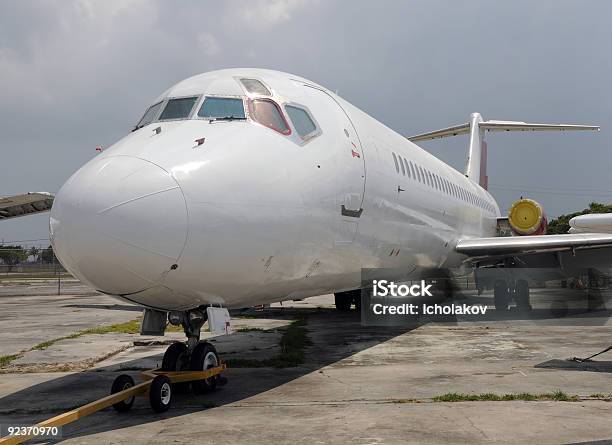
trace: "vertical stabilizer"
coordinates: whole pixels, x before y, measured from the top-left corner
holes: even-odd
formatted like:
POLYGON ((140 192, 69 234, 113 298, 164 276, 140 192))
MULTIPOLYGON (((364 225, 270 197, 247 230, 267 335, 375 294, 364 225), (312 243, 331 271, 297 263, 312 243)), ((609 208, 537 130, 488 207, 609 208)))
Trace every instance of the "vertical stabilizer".
POLYGON ((484 130, 480 127, 480 123, 483 122, 482 116, 478 113, 472 113, 470 117, 470 125, 469 129, 470 133, 470 137, 469 152, 465 171, 465 175, 485 188, 486 188, 486 143, 484 140, 484 130), (485 183, 483 186, 483 179, 485 183))

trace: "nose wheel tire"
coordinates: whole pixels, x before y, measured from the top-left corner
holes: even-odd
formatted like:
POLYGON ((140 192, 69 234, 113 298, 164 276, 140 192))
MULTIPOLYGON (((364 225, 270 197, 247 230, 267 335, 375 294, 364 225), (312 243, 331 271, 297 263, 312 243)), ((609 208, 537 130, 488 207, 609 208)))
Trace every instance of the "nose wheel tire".
MULTIPOLYGON (((205 370, 219 366, 220 362, 219 356, 213 345, 207 342, 200 342, 194 349, 191 356, 191 371, 200 371, 205 370)), ((207 379, 195 381, 192 382, 192 389, 194 393, 199 394, 208 393, 213 391, 216 389, 219 377, 215 376, 207 379)))
MULTIPOLYGON (((188 348, 184 343, 177 342, 170 345, 165 352, 162 360, 161 371, 182 371, 189 370, 190 364, 188 348)), ((180 393, 185 393, 189 391, 190 382, 182 382, 174 385, 177 392, 180 393)))
MULTIPOLYGON (((133 378, 129 375, 125 374, 121 374, 114 380, 111 389, 111 395, 116 393, 130 388, 135 385, 133 378)), ((124 412, 130 410, 134 402, 135 397, 132 396, 124 400, 116 403, 112 407, 118 412, 124 412)))
POLYGON ((153 379, 149 388, 149 399, 151 408, 157 413, 161 413, 166 411, 169 409, 172 399, 172 385, 170 379, 164 375, 158 375, 153 379))

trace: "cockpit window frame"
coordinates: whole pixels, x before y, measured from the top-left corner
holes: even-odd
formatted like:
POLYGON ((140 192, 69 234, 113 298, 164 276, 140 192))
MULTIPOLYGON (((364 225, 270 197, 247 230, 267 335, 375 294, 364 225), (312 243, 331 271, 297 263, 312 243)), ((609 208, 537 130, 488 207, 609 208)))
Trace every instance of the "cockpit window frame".
POLYGON ((132 131, 136 131, 149 125, 156 122, 162 111, 165 107, 166 99, 161 99, 163 100, 158 101, 146 108, 145 112, 143 114, 134 127, 132 131), (154 107, 158 106, 159 104, 159 108, 153 117, 154 118, 144 125, 140 125, 147 113, 154 107))
POLYGON ((190 93, 189 95, 179 96, 166 97, 163 101, 164 102, 163 107, 161 107, 156 118, 153 122, 172 122, 176 121, 189 120, 193 118, 194 112, 197 108, 197 106, 202 100, 202 94, 195 95, 190 93), (160 118, 167 105, 170 100, 190 98, 194 97, 196 98, 189 113, 186 117, 182 118, 168 119, 160 120, 160 118))
POLYGON ((198 115, 199 111, 204 104, 204 102, 208 97, 213 98, 219 98, 236 99, 240 99, 242 102, 244 113, 245 119, 235 119, 236 122, 245 121, 249 119, 248 100, 247 96, 239 95, 217 94, 203 94, 197 104, 195 113, 193 115, 193 119, 198 120, 204 120, 209 121, 213 118, 209 117, 202 117, 198 115))
POLYGON ((317 121, 308 107, 302 104, 294 102, 284 102, 282 106, 286 119, 290 125, 292 129, 292 133, 296 135, 298 142, 301 142, 300 145, 303 145, 309 142, 323 133, 317 121), (286 108, 287 106, 300 109, 304 111, 308 116, 316 128, 311 132, 305 135, 306 136, 301 136, 297 130, 289 113, 286 108))
POLYGON ((236 82, 240 85, 241 89, 245 92, 245 95, 249 98, 255 98, 259 97, 266 98, 271 98, 275 97, 275 93, 273 89, 265 82, 261 78, 257 77, 249 76, 235 76, 234 78, 236 82), (248 80, 254 80, 260 82, 267 90, 270 94, 265 94, 253 92, 249 91, 242 81, 243 79, 248 80))
POLYGON ((248 118, 251 122, 256 123, 275 132, 284 136, 290 136, 294 133, 293 129, 292 124, 290 124, 284 112, 284 108, 275 100, 269 97, 263 96, 257 96, 248 99, 248 118), (262 101, 271 103, 277 110, 281 118, 284 122, 287 128, 286 132, 281 131, 258 120, 254 118, 252 110, 252 105, 254 101, 262 101))

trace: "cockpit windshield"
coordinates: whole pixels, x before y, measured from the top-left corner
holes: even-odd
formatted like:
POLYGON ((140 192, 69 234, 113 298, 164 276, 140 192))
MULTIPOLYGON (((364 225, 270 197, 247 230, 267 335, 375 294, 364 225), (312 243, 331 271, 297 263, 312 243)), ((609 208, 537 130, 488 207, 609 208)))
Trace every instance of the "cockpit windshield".
POLYGON ((287 135, 291 134, 291 130, 277 104, 273 101, 269 99, 254 99, 249 102, 250 110, 250 114, 254 121, 255 121, 282 134, 287 135))
POLYGON ((159 118, 160 121, 169 120, 184 119, 188 118, 198 98, 199 97, 195 96, 191 97, 169 99, 162 113, 159 118))
POLYGON ((136 126, 135 129, 141 128, 151 123, 156 117, 163 103, 164 102, 158 102, 150 107, 136 126))
POLYGON ((210 119, 246 119, 243 100, 239 98, 209 97, 206 97, 197 115, 198 117, 210 119))

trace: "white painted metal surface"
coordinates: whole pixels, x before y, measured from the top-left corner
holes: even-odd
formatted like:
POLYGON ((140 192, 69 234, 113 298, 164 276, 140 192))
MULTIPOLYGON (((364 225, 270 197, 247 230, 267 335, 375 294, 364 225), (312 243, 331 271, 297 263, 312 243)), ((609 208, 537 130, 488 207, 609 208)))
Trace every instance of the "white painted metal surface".
POLYGON ((215 335, 220 335, 229 334, 233 332, 231 325, 231 320, 229 312, 226 308, 212 307, 207 307, 207 317, 209 328, 211 333, 215 335))
POLYGON ((612 213, 607 213, 603 214, 590 214, 577 216, 569 220, 570 229, 570 233, 612 233, 612 213))

